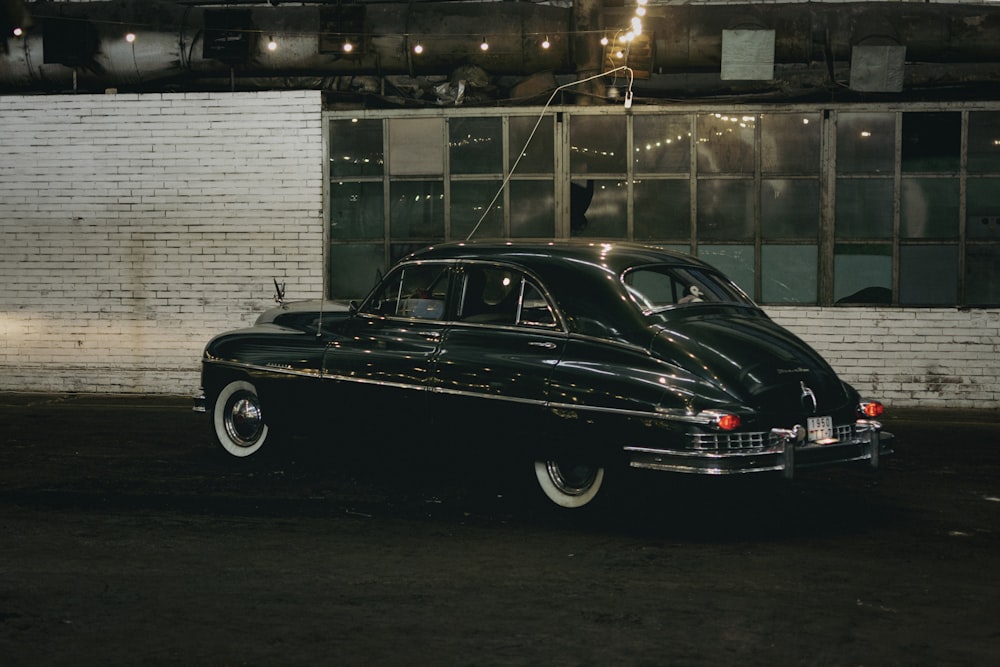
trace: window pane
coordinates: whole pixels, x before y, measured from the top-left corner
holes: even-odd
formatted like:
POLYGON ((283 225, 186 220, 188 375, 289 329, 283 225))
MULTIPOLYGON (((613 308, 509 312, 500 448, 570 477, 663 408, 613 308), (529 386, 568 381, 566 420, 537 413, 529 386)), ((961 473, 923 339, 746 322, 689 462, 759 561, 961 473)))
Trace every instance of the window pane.
POLYGON ((634 235, 636 240, 677 239, 690 239, 690 186, 688 180, 639 180, 633 184, 633 201, 634 235))
POLYGON ((344 177, 375 176, 383 174, 384 160, 382 120, 335 120, 330 122, 330 177, 344 177))
POLYGON ((966 250, 966 274, 965 279, 966 303, 972 305, 1000 305, 1000 245, 969 245, 966 250))
POLYGON ((384 248, 382 244, 355 244, 331 245, 330 250, 329 297, 337 299, 360 299, 366 296, 375 284, 379 273, 385 269, 384 248))
POLYGON ((430 240, 439 240, 444 238, 444 220, 443 183, 439 181, 400 181, 390 183, 390 234, 395 239, 423 238, 430 240))
POLYGON ((554 169, 554 116, 546 116, 539 122, 536 116, 514 117, 509 118, 509 145, 511 169, 518 158, 519 151, 523 151, 514 173, 521 174, 551 174, 554 169), (530 136, 530 143, 525 146, 530 136))
POLYGON ((745 179, 733 180, 699 180, 697 197, 698 205, 698 239, 723 240, 745 240, 752 239, 754 235, 753 224, 754 210, 753 195, 753 182, 745 179))
POLYGON ((1000 112, 991 111, 989 112, 970 112, 968 124, 968 172, 1000 172, 1000 112))
POLYGON ((380 239, 384 237, 384 215, 383 186, 382 182, 338 182, 331 185, 330 192, 330 231, 332 239, 380 239))
POLYGON ((503 238, 503 195, 496 196, 501 187, 502 181, 451 181, 450 211, 451 217, 450 239, 464 240, 475 230, 474 238, 503 238), (483 217, 487 206, 496 198, 491 207, 487 216, 483 217))
POLYGON ((961 132, 961 114, 957 112, 908 112, 903 114, 902 121, 901 167, 903 172, 957 171, 959 167, 961 132))
POLYGON ((957 178, 936 179, 922 178, 903 178, 902 182, 901 197, 901 235, 906 238, 957 238, 959 214, 959 182, 957 178))
POLYGON ((591 179, 583 183, 571 182, 571 232, 573 236, 607 238, 625 238, 627 233, 627 186, 623 180, 595 180, 591 179))
POLYGON ((836 187, 836 237, 844 239, 863 238, 891 238, 893 225, 893 181, 886 179, 838 179, 836 187))
POLYGON ((449 120, 450 158, 449 166, 452 173, 492 173, 499 174, 503 173, 502 122, 501 117, 481 118, 471 118, 453 118, 449 120))
POLYGON ((554 234, 554 198, 553 183, 549 181, 523 181, 510 181, 510 233, 512 237, 531 237, 552 238, 554 234))
POLYGON ((745 245, 700 245, 698 249, 698 257, 717 269, 734 282, 749 295, 754 296, 754 251, 753 246, 745 245))
POLYGON ((895 113, 842 113, 837 115, 837 173, 882 172, 892 172, 894 168, 895 120, 895 113))
POLYGON ((444 147, 442 119, 434 118, 426 119, 412 118, 388 119, 389 135, 389 166, 391 175, 442 175, 444 170, 444 147))
POLYGON ((640 173, 687 173, 690 169, 690 118, 685 115, 644 115, 634 117, 633 126, 635 154, 635 170, 640 173))
POLYGON ((958 249, 956 245, 935 246, 913 245, 902 245, 900 249, 900 304, 928 305, 943 304, 953 305, 957 302, 958 292, 958 249))
POLYGON ((754 128, 756 116, 716 114, 701 114, 697 120, 697 163, 699 173, 739 173, 752 174, 754 170, 754 128))
POLYGON ((796 113, 794 114, 761 114, 761 151, 762 169, 764 173, 790 173, 815 174, 819 172, 820 156, 821 115, 813 113, 796 113))
POLYGON ((891 303, 892 268, 892 248, 887 244, 851 245, 838 244, 835 248, 834 267, 834 299, 836 303, 870 303, 887 304, 891 303))
POLYGON ((970 178, 967 182, 967 222, 966 233, 969 238, 984 239, 1000 239, 1000 178, 970 178))
POLYGON ((819 197, 819 184, 817 180, 765 179, 761 185, 761 225, 763 239, 813 239, 817 238, 820 214, 819 197))
POLYGON ((571 119, 570 134, 570 153, 571 173, 578 174, 624 173, 626 169, 626 124, 624 116, 588 116, 576 115, 571 119))
POLYGON ((818 251, 816 245, 763 245, 761 249, 761 279, 762 301, 766 303, 815 303, 817 299, 817 283, 818 251))

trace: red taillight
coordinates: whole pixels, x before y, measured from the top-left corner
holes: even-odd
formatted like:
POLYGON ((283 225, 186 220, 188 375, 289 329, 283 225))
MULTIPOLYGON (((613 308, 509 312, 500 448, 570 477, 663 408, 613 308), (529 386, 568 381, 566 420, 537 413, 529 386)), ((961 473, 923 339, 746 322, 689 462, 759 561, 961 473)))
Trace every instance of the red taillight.
POLYGON ((725 431, 730 431, 738 428, 741 424, 741 420, 738 415, 730 414, 723 414, 716 418, 717 427, 725 431))
POLYGON ((859 409, 860 416, 871 418, 875 418, 883 415, 885 408, 879 401, 868 401, 860 404, 859 409))

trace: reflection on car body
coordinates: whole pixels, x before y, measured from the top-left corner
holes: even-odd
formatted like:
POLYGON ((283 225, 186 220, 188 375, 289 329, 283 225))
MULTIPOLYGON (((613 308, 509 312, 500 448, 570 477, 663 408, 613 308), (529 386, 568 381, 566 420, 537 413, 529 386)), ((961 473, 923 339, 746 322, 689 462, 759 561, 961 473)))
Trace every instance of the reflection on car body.
POLYGON ((883 412, 879 402, 863 400, 814 350, 770 319, 737 286, 707 264, 685 255, 633 244, 472 242, 444 244, 412 253, 396 265, 362 302, 349 307, 317 302, 284 304, 262 315, 253 327, 216 336, 204 350, 200 407, 210 413, 216 439, 231 455, 248 457, 273 439, 272 430, 292 430, 331 414, 361 415, 378 405, 402 425, 411 414, 440 435, 474 433, 485 458, 500 454, 523 457, 546 497, 562 507, 583 507, 598 495, 607 473, 626 466, 674 472, 716 475, 772 472, 791 477, 801 468, 864 461, 877 468, 891 438, 875 419, 883 412))

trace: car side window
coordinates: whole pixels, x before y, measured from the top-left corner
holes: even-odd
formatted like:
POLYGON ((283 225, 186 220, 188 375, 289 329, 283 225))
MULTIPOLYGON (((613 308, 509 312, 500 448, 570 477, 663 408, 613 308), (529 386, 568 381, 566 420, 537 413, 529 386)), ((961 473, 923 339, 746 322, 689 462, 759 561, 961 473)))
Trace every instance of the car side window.
POLYGON ((516 326, 532 326, 553 327, 556 323, 553 312, 538 287, 528 278, 518 271, 502 267, 469 265, 465 268, 458 317, 462 322, 516 326))
POLYGON ((415 265, 404 267, 390 275, 365 306, 365 312, 376 315, 435 320, 443 319, 447 302, 450 270, 448 266, 434 265, 415 265))
POLYGON ((517 323, 524 326, 543 327, 555 327, 557 323, 553 311, 537 286, 530 281, 526 279, 524 285, 521 307, 517 323))

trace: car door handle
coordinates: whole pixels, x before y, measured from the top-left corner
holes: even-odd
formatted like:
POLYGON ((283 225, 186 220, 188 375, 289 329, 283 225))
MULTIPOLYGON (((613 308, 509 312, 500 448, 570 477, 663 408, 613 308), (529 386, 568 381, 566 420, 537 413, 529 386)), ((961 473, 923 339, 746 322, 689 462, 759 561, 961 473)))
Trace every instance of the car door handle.
POLYGON ((530 341, 527 343, 531 346, 538 347, 546 349, 554 349, 558 346, 553 342, 539 341, 530 341))

